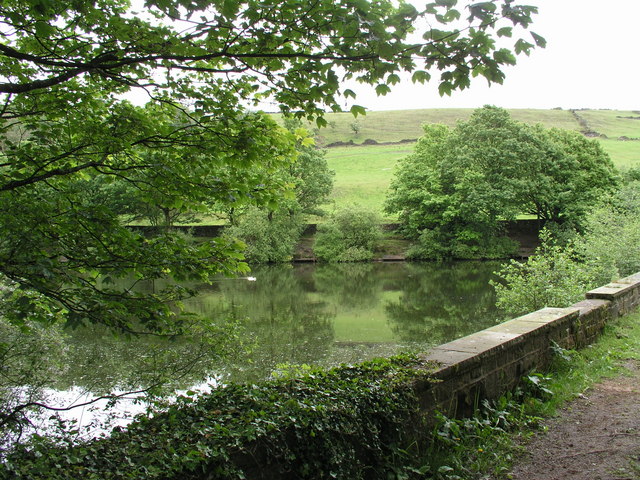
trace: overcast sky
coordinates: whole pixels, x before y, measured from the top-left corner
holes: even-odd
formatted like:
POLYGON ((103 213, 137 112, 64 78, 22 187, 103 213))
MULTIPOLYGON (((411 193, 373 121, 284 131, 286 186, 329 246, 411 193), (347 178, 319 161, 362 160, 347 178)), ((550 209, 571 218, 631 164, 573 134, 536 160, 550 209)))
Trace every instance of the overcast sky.
POLYGON ((476 108, 488 103, 507 108, 605 108, 625 110, 640 110, 640 0, 519 0, 522 3, 539 6, 539 14, 535 16, 532 30, 546 38, 548 43, 546 49, 535 49, 529 57, 519 55, 517 66, 507 68, 504 84, 488 87, 485 79, 475 78, 470 89, 441 98, 437 92, 437 84, 416 86, 408 82, 396 85, 392 93, 384 97, 378 97, 372 92, 365 94, 363 86, 358 85, 356 102, 372 110, 427 108, 476 108))

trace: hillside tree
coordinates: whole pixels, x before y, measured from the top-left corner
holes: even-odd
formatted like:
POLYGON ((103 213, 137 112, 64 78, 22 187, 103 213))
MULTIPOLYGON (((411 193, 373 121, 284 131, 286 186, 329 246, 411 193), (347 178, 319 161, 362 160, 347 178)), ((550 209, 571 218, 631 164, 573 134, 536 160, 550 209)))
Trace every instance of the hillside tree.
POLYGON ((398 213, 405 232, 411 237, 420 240, 415 250, 415 256, 472 258, 503 256, 516 246, 504 236, 504 221, 515 220, 519 214, 533 215, 544 225, 549 223, 560 224, 579 230, 583 227, 587 213, 605 196, 615 190, 618 176, 610 159, 595 140, 589 140, 577 132, 534 126, 512 120, 506 110, 488 106, 474 112, 468 121, 459 123, 454 129, 441 125, 426 125, 414 152, 400 162, 385 205, 387 213, 398 213))

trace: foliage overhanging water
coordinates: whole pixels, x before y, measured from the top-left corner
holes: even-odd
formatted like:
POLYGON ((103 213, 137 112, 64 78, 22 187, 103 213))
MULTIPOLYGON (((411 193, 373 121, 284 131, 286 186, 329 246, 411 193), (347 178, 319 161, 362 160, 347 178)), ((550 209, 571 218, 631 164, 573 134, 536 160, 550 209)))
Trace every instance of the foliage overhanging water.
MULTIPOLYGON (((122 339, 96 327, 68 332, 60 376, 50 378, 49 401, 65 406, 109 392, 135 390, 163 382, 173 389, 206 389, 220 382, 254 382, 265 378, 289 364, 338 365, 409 351, 420 351, 493 325, 501 319, 489 281, 499 264, 495 262, 459 262, 449 264, 435 263, 382 263, 318 265, 310 264, 263 266, 254 268, 250 277, 217 279, 212 285, 201 286, 199 295, 185 303, 188 309, 216 323, 235 319, 240 325, 239 333, 224 340, 231 343, 233 355, 223 361, 215 356, 210 346, 195 339, 168 341, 150 338, 122 339)), ((76 409, 66 418, 92 418, 84 409, 76 409)), ((119 410, 142 411, 144 407, 131 409, 131 402, 119 402, 119 410)))

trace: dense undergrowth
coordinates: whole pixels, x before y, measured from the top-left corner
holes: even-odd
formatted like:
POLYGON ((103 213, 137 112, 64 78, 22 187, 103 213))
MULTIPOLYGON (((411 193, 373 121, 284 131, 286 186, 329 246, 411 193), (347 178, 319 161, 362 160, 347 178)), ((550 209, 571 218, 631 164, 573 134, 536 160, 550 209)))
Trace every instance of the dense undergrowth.
POLYGON ((353 366, 345 366, 330 370, 308 369, 301 376, 285 372, 279 379, 255 385, 229 384, 199 398, 183 396, 163 410, 140 418, 125 429, 115 429, 109 437, 74 445, 69 440, 37 437, 8 457, 0 468, 0 478, 7 479, 156 479, 328 478, 356 479, 384 478, 393 473, 399 477, 410 470, 405 457, 419 426, 418 403, 408 380, 427 376, 427 370, 416 371, 414 357, 402 356, 389 359, 380 359, 353 366))

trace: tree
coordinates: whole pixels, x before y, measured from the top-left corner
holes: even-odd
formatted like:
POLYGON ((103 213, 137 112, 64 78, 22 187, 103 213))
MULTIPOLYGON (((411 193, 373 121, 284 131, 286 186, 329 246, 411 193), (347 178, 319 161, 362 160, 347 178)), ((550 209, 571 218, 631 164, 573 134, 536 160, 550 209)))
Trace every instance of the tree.
MULTIPOLYGON (((125 224, 137 221, 148 221, 151 226, 169 229, 177 223, 198 222, 204 212, 204 208, 199 212, 189 210, 182 206, 178 196, 170 191, 167 196, 163 191, 140 188, 137 184, 143 185, 148 183, 144 177, 145 173, 136 176, 136 182, 132 182, 132 177, 126 180, 119 178, 114 179, 101 176, 93 176, 83 182, 86 196, 96 203, 117 212, 125 224)), ((152 171, 149 175, 155 175, 152 171)), ((215 207, 211 205, 211 210, 215 207)), ((203 203, 203 207, 207 204, 203 203)))
POLYGON ((242 268, 238 246, 220 239, 196 244, 171 233, 148 240, 126 229, 121 223, 118 211, 86 192, 86 181, 96 177, 125 181, 143 195, 162 194, 173 203, 164 205, 195 209, 215 199, 227 204, 253 202, 260 203, 275 202, 283 186, 275 180, 266 186, 263 180, 273 168, 293 160, 295 153, 289 134, 263 115, 229 111, 224 123, 202 118, 195 121, 176 122, 174 108, 160 103, 137 109, 126 103, 105 101, 97 90, 92 97, 84 99, 93 109, 51 113, 52 120, 46 121, 25 115, 15 127, 28 131, 26 138, 5 142, 4 192, 0 215, 4 234, 0 256, 6 287, 3 291, 7 319, 17 323, 33 320, 49 323, 59 318, 72 323, 101 323, 128 332, 176 333, 186 326, 168 302, 181 299, 189 291, 178 285, 170 285, 154 295, 138 294, 131 288, 114 288, 107 280, 114 278, 131 278, 130 287, 143 278, 154 279, 170 275, 176 279, 206 280, 212 275, 242 268))
POLYGON ((335 172, 330 170, 326 158, 326 150, 321 150, 309 145, 302 145, 297 148, 299 153, 296 162, 289 166, 289 173, 295 196, 295 203, 288 207, 291 213, 297 212, 314 215, 323 215, 321 205, 327 202, 333 189, 333 179, 335 172))
POLYGON ((243 253, 248 263, 279 263, 292 261, 295 248, 304 228, 304 223, 300 214, 290 214, 286 211, 268 212, 254 206, 244 210, 233 225, 225 228, 224 238, 237 239, 244 244, 243 253))
POLYGON ((617 182, 612 162, 596 141, 586 139, 576 132, 532 126, 512 120, 505 110, 494 107, 485 107, 475 111, 468 121, 459 123, 454 129, 439 125, 428 125, 413 154, 400 162, 385 208, 388 213, 398 213, 405 232, 421 241, 413 255, 427 257, 456 257, 463 258, 505 256, 513 246, 503 235, 504 220, 512 220, 522 214, 534 214, 542 224, 552 222, 580 228, 588 211, 604 196, 615 189, 617 182))
MULTIPOLYGON (((4 317, 15 323, 40 322, 100 323, 126 332, 177 333, 189 324, 168 303, 190 293, 176 284, 152 295, 137 294, 133 288, 116 289, 107 282, 111 278, 131 278, 130 287, 143 278, 207 279, 212 275, 244 268, 238 246, 220 239, 197 245, 170 233, 148 240, 124 228, 116 210, 86 195, 86 180, 125 181, 144 196, 162 195, 164 207, 198 211, 212 200, 229 208, 247 204, 275 206, 288 186, 271 174, 295 160, 295 138, 264 115, 246 110, 271 97, 285 114, 313 118, 322 126, 324 109, 340 110, 341 95, 354 97, 352 90, 341 90, 340 79, 353 79, 375 86, 379 94, 386 93, 403 72, 413 72, 413 81, 429 81, 429 70, 441 71, 440 90, 443 94, 468 86, 471 75, 482 75, 492 82, 502 82, 502 67, 514 63, 513 53, 526 52, 545 41, 532 32, 532 43, 512 33, 529 26, 535 7, 515 5, 507 0, 470 5, 464 28, 453 27, 463 13, 451 2, 436 2, 420 12, 408 4, 379 0, 288 2, 245 0, 147 0, 142 11, 136 12, 127 0, 6 0, 0 7, 3 36, 0 44, 2 156, 0 162, 0 268, 4 317), (412 41, 411 33, 424 17, 443 27, 425 31, 422 40, 412 41), (146 96, 148 105, 137 108, 121 97, 133 91, 146 96), (495 43, 496 36, 513 43, 503 49, 495 43)), ((356 104, 350 109, 355 115, 364 111, 356 104)))
POLYGON ((327 202, 333 189, 333 179, 335 172, 329 169, 326 159, 326 150, 318 149, 308 130, 302 127, 302 123, 299 119, 285 118, 284 126, 296 139, 297 160, 274 174, 280 175, 281 181, 291 186, 294 194, 280 202, 280 208, 288 211, 290 215, 300 214, 323 215, 321 205, 327 202))
POLYGON ((534 215, 543 223, 553 222, 559 224, 566 224, 580 231, 584 230, 586 217, 602 199, 615 192, 619 185, 619 176, 610 158, 597 140, 587 138, 578 132, 554 128, 546 130, 538 126, 533 129, 540 138, 546 151, 541 160, 533 180, 528 182, 529 189, 522 198, 523 212, 534 215))
POLYGON ((301 122, 296 119, 285 119, 285 127, 296 138, 297 161, 274 171, 267 181, 289 185, 292 190, 279 201, 277 206, 269 205, 262 208, 248 207, 233 212, 231 225, 225 229, 224 237, 232 239, 239 239, 245 246, 243 252, 248 263, 278 263, 291 261, 297 244, 303 232, 307 214, 322 215, 321 204, 326 202, 333 188, 333 172, 328 167, 324 151, 316 149, 308 131, 301 127, 301 122))

